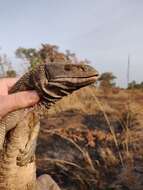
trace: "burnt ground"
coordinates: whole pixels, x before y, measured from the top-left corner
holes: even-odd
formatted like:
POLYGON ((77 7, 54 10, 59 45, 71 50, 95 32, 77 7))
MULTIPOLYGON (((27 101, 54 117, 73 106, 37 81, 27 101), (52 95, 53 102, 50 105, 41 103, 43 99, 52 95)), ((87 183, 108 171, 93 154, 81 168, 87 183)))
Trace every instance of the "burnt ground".
POLYGON ((94 190, 98 189, 103 190, 115 189, 120 190, 143 190, 143 107, 143 92, 139 91, 132 91, 120 90, 104 94, 93 87, 90 88, 85 88, 62 100, 50 110, 48 116, 41 121, 41 129, 38 142, 37 151, 37 176, 47 172, 52 176, 63 190, 94 190))

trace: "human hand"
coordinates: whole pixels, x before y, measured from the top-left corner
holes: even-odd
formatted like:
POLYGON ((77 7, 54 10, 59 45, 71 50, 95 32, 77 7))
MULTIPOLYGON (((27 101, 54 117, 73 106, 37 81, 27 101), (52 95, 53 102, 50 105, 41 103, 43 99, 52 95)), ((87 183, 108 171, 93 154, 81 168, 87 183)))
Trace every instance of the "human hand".
POLYGON ((4 79, 0 79, 0 119, 8 113, 15 110, 22 108, 28 107, 33 105, 39 101, 39 97, 35 91, 24 91, 8 95, 8 91, 14 84, 18 79, 16 78, 2 78, 4 79))

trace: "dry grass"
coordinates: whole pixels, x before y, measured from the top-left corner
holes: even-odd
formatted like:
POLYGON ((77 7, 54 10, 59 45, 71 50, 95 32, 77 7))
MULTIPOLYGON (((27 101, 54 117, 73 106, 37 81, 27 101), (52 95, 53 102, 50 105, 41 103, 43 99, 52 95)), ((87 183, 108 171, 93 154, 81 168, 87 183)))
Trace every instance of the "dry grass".
POLYGON ((86 87, 65 98, 59 102, 49 110, 49 116, 42 121, 42 126, 39 143, 38 154, 38 159, 39 173, 46 172, 51 174, 60 185, 62 189, 78 190, 115 189, 124 190, 122 189, 137 190, 143 190, 143 109, 143 92, 139 91, 113 90, 105 96, 101 90, 98 90, 93 87, 86 87))

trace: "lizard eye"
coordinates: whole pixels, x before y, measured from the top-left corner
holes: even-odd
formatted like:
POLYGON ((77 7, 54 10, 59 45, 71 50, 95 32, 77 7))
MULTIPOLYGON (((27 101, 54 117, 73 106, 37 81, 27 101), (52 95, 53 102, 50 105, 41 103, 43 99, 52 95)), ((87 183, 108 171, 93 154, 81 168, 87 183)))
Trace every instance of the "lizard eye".
POLYGON ((66 71, 70 71, 71 69, 71 68, 70 64, 66 64, 64 67, 64 68, 66 71))
POLYGON ((80 65, 79 69, 82 71, 85 71, 85 67, 81 65, 80 65))

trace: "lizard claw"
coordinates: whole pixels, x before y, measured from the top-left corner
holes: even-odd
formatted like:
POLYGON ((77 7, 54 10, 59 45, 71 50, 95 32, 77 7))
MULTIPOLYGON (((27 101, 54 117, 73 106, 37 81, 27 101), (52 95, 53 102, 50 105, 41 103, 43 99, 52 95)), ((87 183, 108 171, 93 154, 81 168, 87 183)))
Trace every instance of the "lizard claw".
POLYGON ((25 147, 27 148, 23 150, 20 149, 19 151, 19 155, 17 157, 17 165, 20 166, 24 166, 28 164, 29 163, 33 162, 35 159, 34 153, 35 153, 36 146, 36 142, 34 143, 29 147, 25 147))

